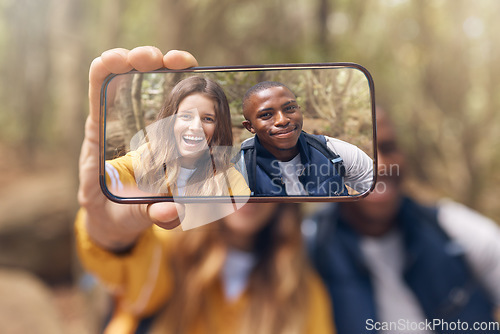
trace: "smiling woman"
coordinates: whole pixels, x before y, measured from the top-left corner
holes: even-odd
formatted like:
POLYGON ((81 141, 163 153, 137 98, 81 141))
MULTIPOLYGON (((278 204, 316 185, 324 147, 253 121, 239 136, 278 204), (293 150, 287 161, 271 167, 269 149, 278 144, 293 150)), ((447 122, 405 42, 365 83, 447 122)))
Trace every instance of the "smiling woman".
POLYGON ((162 107, 155 122, 137 134, 133 140, 133 150, 124 156, 106 162, 107 184, 114 191, 118 191, 125 184, 133 187, 136 183, 140 190, 153 194, 206 196, 213 195, 249 195, 249 190, 243 176, 230 165, 230 153, 232 142, 231 122, 229 108, 225 93, 219 85, 213 81, 202 77, 192 76, 178 82, 172 90, 162 107))
POLYGON ((174 134, 180 157, 180 162, 182 167, 192 169, 196 167, 196 163, 208 146, 214 134, 216 123, 215 109, 213 100, 201 94, 194 94, 185 98, 179 105, 179 109, 174 124, 174 134))

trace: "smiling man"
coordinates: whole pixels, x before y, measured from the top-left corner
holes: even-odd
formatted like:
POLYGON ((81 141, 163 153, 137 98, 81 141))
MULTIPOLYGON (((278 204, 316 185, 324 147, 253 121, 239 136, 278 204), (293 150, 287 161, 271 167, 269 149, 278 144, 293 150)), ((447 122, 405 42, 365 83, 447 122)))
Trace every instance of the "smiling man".
POLYGON ((243 174, 248 176, 248 184, 254 196, 343 196, 351 194, 363 193, 369 189, 373 181, 373 162, 371 158, 354 145, 326 136, 308 134, 302 130, 303 120, 302 113, 295 96, 289 88, 280 82, 264 81, 255 85, 248 90, 243 99, 244 128, 256 135, 242 143, 240 166, 245 169, 243 174))

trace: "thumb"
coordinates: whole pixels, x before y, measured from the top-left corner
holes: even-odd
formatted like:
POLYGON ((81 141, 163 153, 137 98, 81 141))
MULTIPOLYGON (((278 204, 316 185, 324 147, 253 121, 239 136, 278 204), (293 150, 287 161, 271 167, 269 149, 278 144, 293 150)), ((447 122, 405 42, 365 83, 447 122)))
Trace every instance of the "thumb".
POLYGON ((172 229, 178 226, 182 220, 184 213, 184 205, 176 203, 166 202, 161 202, 157 203, 154 203, 147 206, 147 213, 152 222, 158 226, 165 229, 172 229))

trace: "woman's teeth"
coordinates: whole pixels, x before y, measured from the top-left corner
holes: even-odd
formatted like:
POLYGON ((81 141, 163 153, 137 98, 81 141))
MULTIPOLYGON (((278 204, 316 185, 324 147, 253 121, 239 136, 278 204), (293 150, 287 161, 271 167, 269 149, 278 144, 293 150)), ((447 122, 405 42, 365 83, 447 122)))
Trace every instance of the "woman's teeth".
POLYGON ((186 136, 183 136, 184 141, 188 143, 189 144, 195 144, 200 142, 204 140, 204 137, 196 136, 184 135, 186 136))

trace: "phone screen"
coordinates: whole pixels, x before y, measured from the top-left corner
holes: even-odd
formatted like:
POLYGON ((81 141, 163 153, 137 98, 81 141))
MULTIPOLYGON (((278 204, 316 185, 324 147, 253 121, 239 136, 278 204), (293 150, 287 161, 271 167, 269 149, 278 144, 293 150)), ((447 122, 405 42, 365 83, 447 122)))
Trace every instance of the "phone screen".
POLYGON ((367 70, 357 64, 343 63, 307 64, 225 67, 201 67, 184 70, 172 70, 164 69, 151 72, 132 72, 109 76, 103 85, 101 94, 100 179, 102 191, 112 200, 125 203, 149 203, 158 201, 203 202, 226 202, 236 206, 246 202, 303 201, 344 201, 355 200, 367 195, 374 187, 376 175, 376 137, 373 81, 367 70))

